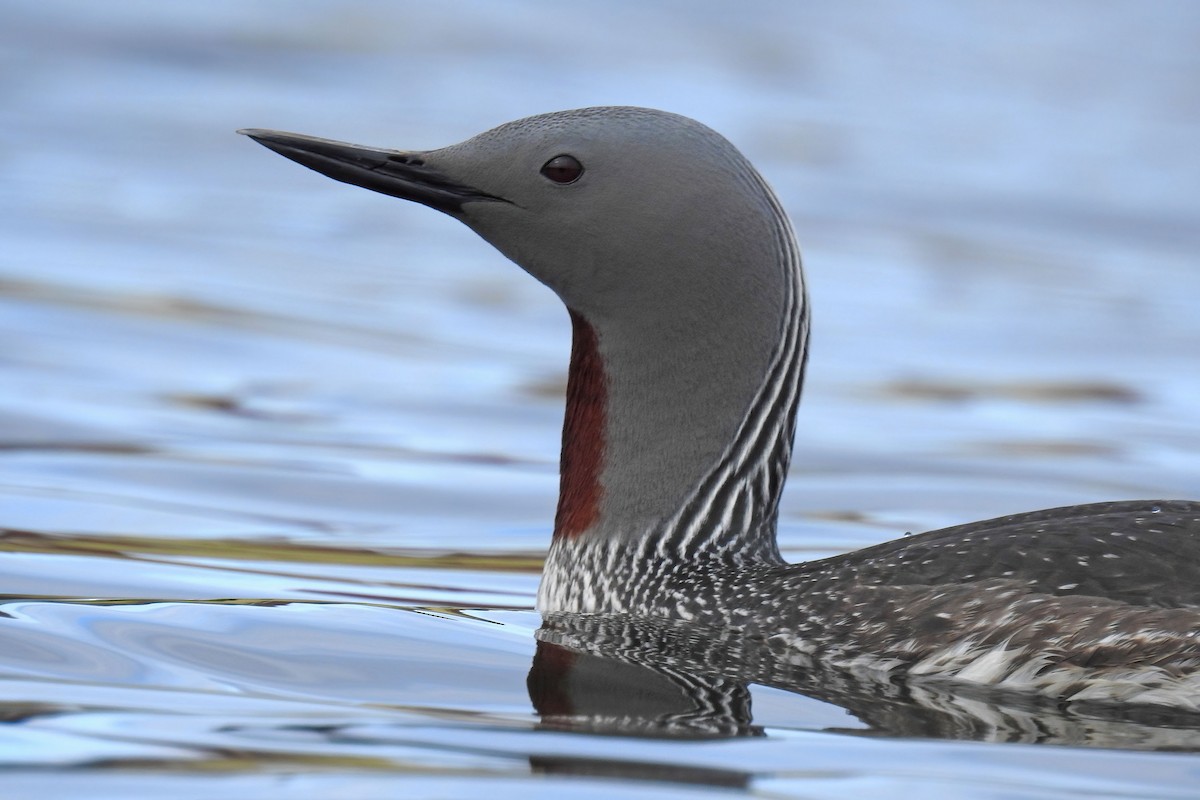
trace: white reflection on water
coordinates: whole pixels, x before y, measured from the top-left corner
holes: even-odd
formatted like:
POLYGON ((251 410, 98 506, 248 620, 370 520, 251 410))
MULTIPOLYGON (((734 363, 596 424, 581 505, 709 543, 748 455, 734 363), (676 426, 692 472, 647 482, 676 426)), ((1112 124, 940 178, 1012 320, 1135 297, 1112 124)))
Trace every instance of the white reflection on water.
MULTIPOLYGON (((598 103, 649 104, 696 116, 726 133, 764 169, 796 219, 814 292, 816 341, 783 523, 784 547, 798 559, 872 543, 902 532, 1042 506, 1137 496, 1200 496, 1199 269, 1199 12, 1188 4, 1093 3, 725 4, 399 4, 375 2, 42 3, 8 2, 0 29, 0 445, 0 526, 0 591, 13 598, 0 625, 3 762, 11 768, 129 758, 163 772, 134 780, 116 764, 83 772, 86 787, 118 796, 263 791, 254 769, 280 769, 289 757, 371 756, 382 762, 291 762, 300 791, 396 788, 386 769, 407 771, 403 792, 480 792, 472 771, 526 779, 533 753, 720 768, 758 788, 798 795, 858 796, 865 782, 894 794, 925 781, 959 796, 985 796, 993 779, 1025 797, 1107 790, 1137 796, 1191 793, 1195 758, 1049 752, 829 736, 841 711, 765 691, 754 698, 769 737, 707 746, 535 733, 524 686, 535 619, 516 611, 495 626, 411 608, 529 607, 553 508, 566 318, 551 297, 449 219, 304 174, 232 134, 259 124, 384 145, 435 147, 524 114, 598 103), (224 764, 234 774, 196 779, 178 760, 224 764), (300 603, 260 606, 153 602, 222 599, 300 603), (312 719, 367 741, 300 729, 312 719), (246 737, 275 743, 236 761, 246 737)), ((522 779, 518 791, 613 796, 645 785, 522 779)), ((72 775, 5 777, 6 792, 71 791, 72 775)))
MULTIPOLYGON (((6 673, 50 680, 127 685, 150 689, 181 687, 192 693, 213 692, 399 705, 413 701, 415 686, 429 706, 474 709, 493 701, 508 688, 505 673, 527 668, 534 642, 491 623, 473 622, 469 634, 422 614, 361 606, 287 604, 274 607, 164 603, 110 606, 28 602, 7 604, 4 611, 13 618, 3 620, 6 673)), ((205 699, 193 694, 194 711, 204 709, 205 699)), ((522 707, 527 700, 522 690, 511 706, 522 707)), ((189 704, 181 695, 180 712, 189 704)))

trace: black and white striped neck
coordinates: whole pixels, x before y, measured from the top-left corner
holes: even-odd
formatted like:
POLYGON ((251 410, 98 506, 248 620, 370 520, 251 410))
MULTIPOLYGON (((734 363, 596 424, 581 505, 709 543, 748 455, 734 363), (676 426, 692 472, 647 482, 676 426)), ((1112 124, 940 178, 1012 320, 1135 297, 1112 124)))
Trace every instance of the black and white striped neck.
POLYGON ((695 320, 708 338, 683 333, 683 343, 645 337, 626 328, 615 333, 573 311, 573 346, 564 429, 560 498, 554 538, 538 598, 542 611, 619 611, 641 606, 655 591, 656 577, 678 570, 781 564, 775 526, 788 470, 807 356, 809 317, 799 251, 786 216, 764 181, 753 175, 771 221, 769 266, 754 265, 764 273, 751 281, 757 290, 765 283, 773 288, 766 302, 728 309, 735 314, 758 313, 752 324, 726 318, 724 328, 709 317, 695 320), (741 348, 728 339, 751 331, 741 348))

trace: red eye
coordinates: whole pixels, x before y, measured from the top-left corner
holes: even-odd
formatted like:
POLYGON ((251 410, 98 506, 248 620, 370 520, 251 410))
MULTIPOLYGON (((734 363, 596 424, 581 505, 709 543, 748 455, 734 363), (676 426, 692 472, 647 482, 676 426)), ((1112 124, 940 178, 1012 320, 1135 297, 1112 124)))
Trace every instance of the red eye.
POLYGON ((557 184, 570 184, 577 180, 582 175, 584 170, 582 164, 572 156, 563 154, 550 159, 541 169, 541 174, 557 184))

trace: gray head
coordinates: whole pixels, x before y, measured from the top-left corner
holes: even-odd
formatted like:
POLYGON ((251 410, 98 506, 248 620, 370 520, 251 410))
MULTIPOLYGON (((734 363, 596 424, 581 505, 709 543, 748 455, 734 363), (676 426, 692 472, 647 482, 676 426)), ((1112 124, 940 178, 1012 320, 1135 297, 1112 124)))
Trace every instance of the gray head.
POLYGON ((358 147, 291 134, 253 130, 243 131, 265 146, 339 180, 426 204, 457 217, 559 295, 567 306, 590 317, 636 313, 629 305, 643 298, 660 309, 665 298, 677 295, 692 281, 706 282, 720 277, 698 253, 729 250, 732 241, 764 233, 746 227, 763 213, 767 200, 751 188, 756 177, 752 167, 723 137, 692 119, 648 108, 593 108, 547 114, 511 122, 450 147, 421 153, 358 147), (649 263, 666 249, 682 256, 671 267, 649 263))
POLYGON ((720 539, 717 529, 739 524, 755 552, 772 552, 776 505, 790 451, 792 417, 799 394, 807 329, 799 261, 789 225, 769 187, 736 148, 708 127, 682 116, 649 109, 616 107, 557 112, 514 121, 444 149, 419 152, 376 149, 269 131, 243 131, 268 148, 338 180, 428 205, 459 219, 556 293, 571 311, 575 329, 563 453, 563 481, 555 539, 602 539, 620 542, 641 541, 663 525, 692 525, 706 541, 720 539), (712 503, 728 501, 734 512, 716 513, 712 503), (732 496, 710 497, 723 482, 732 496))

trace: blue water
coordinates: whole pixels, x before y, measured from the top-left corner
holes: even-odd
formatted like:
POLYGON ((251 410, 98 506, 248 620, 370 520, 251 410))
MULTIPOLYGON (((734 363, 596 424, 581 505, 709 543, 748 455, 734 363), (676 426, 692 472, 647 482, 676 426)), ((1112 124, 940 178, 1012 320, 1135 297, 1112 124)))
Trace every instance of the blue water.
POLYGON ((692 740, 550 730, 533 711, 525 680, 535 655, 533 597, 553 511, 568 319, 551 295, 448 217, 317 177, 232 134, 239 127, 271 127, 384 146, 434 148, 528 113, 599 104, 643 104, 693 115, 731 137, 773 182, 798 227, 814 302, 814 348, 780 537, 789 558, 814 558, 928 528, 1046 506, 1135 497, 1200 497, 1200 268, 1200 8, 1186 2, 656 3, 111 2, 15 2, 0 8, 0 521, 0 759, 4 797, 470 796, 686 797, 735 791, 786 797, 891 797, 918 790, 933 798, 1195 797, 1200 764, 1200 742, 1195 729, 1082 721, 1045 730, 1017 711, 962 704, 980 726, 961 738, 902 735, 827 702, 763 686, 750 687, 758 736, 692 740))

